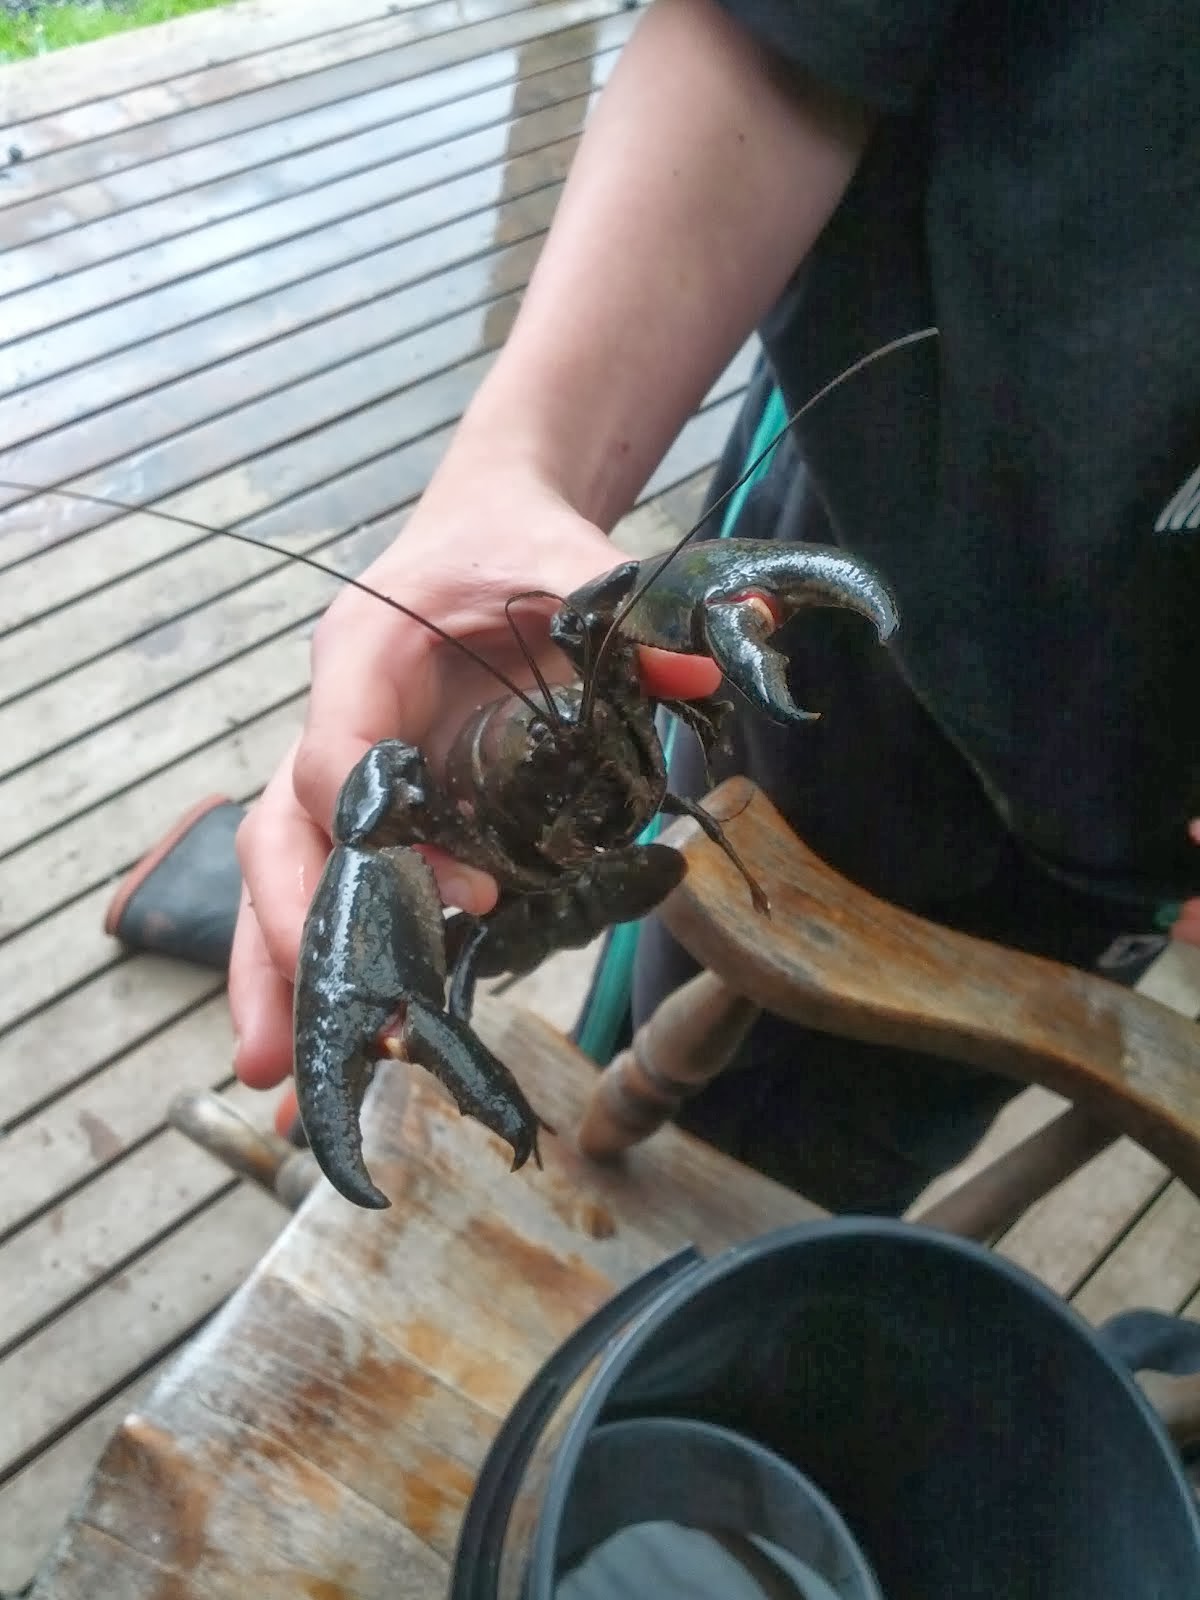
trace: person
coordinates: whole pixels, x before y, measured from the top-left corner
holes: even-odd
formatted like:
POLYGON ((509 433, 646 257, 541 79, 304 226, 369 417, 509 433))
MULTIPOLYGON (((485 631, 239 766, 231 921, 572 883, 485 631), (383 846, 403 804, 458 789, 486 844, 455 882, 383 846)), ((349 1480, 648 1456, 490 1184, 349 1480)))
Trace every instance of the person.
MULTIPOLYGON (((1200 14, 1191 0, 994 0, 651 0, 598 102, 514 327, 403 533, 365 576, 514 673, 524 670, 504 623, 504 597, 533 585, 564 593, 615 563, 607 539, 715 378, 756 329, 765 351, 710 492, 713 499, 739 475, 768 403, 792 409, 874 347, 932 323, 940 334, 867 367, 793 428, 741 510, 739 535, 838 542, 877 565, 897 592, 902 622, 892 649, 870 648, 856 619, 813 612, 788 637, 794 683, 822 722, 795 732, 740 712, 729 770, 748 772, 819 855, 872 891, 953 927, 1130 979, 1167 931, 1200 941, 1197 702, 1200 572, 1200 111, 1191 76, 1200 54, 1200 14)), ((354 762, 380 736, 405 737, 438 758, 465 711, 496 691, 418 626, 347 590, 317 627, 305 729, 238 831, 245 886, 229 973, 240 1078, 266 1088, 291 1071, 290 990, 302 920, 327 852, 336 791, 354 762)), ((916 1054, 829 1040, 764 1017, 741 1063, 696 1099, 683 1123, 829 1206, 896 1211, 976 1141, 1015 1085, 916 1054)), ((634 1021, 691 969, 653 918, 639 937, 634 1021)), ((644 652, 646 687, 675 697, 712 692, 713 663, 644 652)), ((496 895, 488 877, 430 852, 445 902, 483 913, 496 895)), ((683 794, 705 792, 693 749, 683 742, 671 776, 683 794)))

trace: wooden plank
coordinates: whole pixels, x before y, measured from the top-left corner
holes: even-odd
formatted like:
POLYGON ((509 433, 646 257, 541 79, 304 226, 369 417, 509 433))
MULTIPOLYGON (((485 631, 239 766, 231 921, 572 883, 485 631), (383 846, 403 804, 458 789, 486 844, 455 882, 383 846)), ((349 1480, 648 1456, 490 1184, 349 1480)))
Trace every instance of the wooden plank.
POLYGON ((214 138, 54 193, 8 207, 0 219, 0 235, 8 246, 0 262, 0 294, 8 294, 69 271, 107 259, 282 195, 285 185, 314 188, 320 175, 378 162, 385 154, 370 148, 373 137, 404 138, 409 151, 512 116, 517 104, 524 115, 546 104, 593 91, 608 74, 612 57, 633 27, 629 13, 548 33, 541 31, 554 20, 553 7, 516 13, 503 49, 430 73, 408 78, 400 61, 385 63, 375 56, 355 68, 361 78, 390 70, 389 81, 338 98, 239 133, 227 126, 232 108, 225 105, 203 115, 219 120, 214 138))
MULTIPOLYGON (((632 1154, 624 1170, 590 1168, 564 1139, 548 1141, 546 1172, 513 1178, 498 1144, 476 1124, 458 1118, 426 1080, 391 1070, 378 1079, 367 1108, 365 1143, 381 1182, 404 1201, 385 1213, 355 1214, 322 1186, 259 1264, 249 1282, 107 1451, 97 1479, 40 1590, 46 1595, 130 1593, 149 1561, 161 1577, 177 1571, 172 1509, 184 1494, 197 1509, 195 1556, 179 1569, 176 1594, 282 1593, 300 1570, 321 1582, 330 1574, 362 1600, 394 1596, 414 1536, 446 1550, 468 1484, 459 1473, 485 1443, 476 1412, 496 1423, 568 1325, 606 1292, 604 1262, 625 1259, 625 1274, 690 1238, 710 1250, 814 1213, 803 1201, 670 1128, 632 1154), (329 1484, 353 1486, 394 1525, 390 1543, 359 1558, 366 1537, 329 1484), (249 1431, 229 1418, 264 1419, 265 1427, 249 1431), (97 1527, 120 1543, 96 1548, 97 1527)), ((576 1125, 595 1075, 585 1061, 534 1020, 487 1008, 493 1044, 520 1060, 528 1092, 564 1127, 576 1125)), ((424 1572, 415 1593, 431 1596, 444 1591, 424 1572)))
POLYGON ((51 1551, 70 1510, 79 1497, 98 1460, 123 1420, 143 1402, 172 1359, 167 1356, 43 1451, 28 1466, 0 1486, 0 1593, 16 1593, 30 1583, 51 1551))
MULTIPOLYGON (((6 1183, 0 1191, 0 1237, 18 1229, 68 1190, 81 1185, 111 1165, 136 1144, 165 1128, 168 1102, 177 1092, 217 1088, 231 1076, 232 1034, 225 994, 220 991, 178 1020, 168 1030, 131 1049, 99 1073, 63 1095, 7 1133, 5 1141, 6 1183)), ((168 964, 145 956, 129 964, 140 967, 139 982, 148 992, 158 990, 158 969, 168 964)))
MULTIPOLYGON (((155 826, 163 832, 206 793, 221 793, 241 802, 258 793, 302 725, 303 709, 299 695, 250 724, 229 733, 26 846, 5 860, 0 908, 0 946, 31 924, 99 887, 115 888, 116 881, 149 847, 155 826)), ((0 1123, 5 1120, 3 1092, 0 1088, 0 1123)))
POLYGON ((1095 1325, 1129 1309, 1143 1308, 1175 1313, 1188 1303, 1200 1288, 1200 1200, 1178 1181, 1172 1181, 1072 1296, 1076 1308, 1095 1325))
MULTIPOLYGON (((407 288, 275 343, 268 360, 258 352, 220 364, 148 397, 128 402, 87 423, 60 430, 0 460, 0 474, 43 483, 52 480, 54 458, 73 460, 81 470, 71 486, 96 495, 118 495, 132 483, 147 500, 172 493, 279 443, 426 379, 483 349, 494 348, 535 262, 541 241, 535 239, 447 273, 438 286, 438 320, 431 321, 428 287, 407 288), (234 392, 242 401, 231 414, 223 409, 234 392), (85 473, 90 457, 98 457, 103 470, 85 473), (141 445, 121 459, 132 440, 141 445)), ((109 631, 80 640, 64 608, 102 587, 111 588, 121 569, 112 570, 124 542, 144 564, 170 552, 167 539, 123 541, 119 510, 88 504, 70 507, 75 519, 59 525, 61 536, 108 524, 105 537, 77 542, 68 561, 51 551, 22 567, 21 582, 0 595, 0 704, 46 677, 130 634, 110 613, 109 631), (67 629, 76 641, 63 657, 67 629)), ((154 600, 126 591, 125 618, 155 622, 154 600)), ((158 525, 180 547, 204 543, 200 531, 158 525)), ((234 571, 235 547, 227 542, 216 544, 219 562, 234 571)), ((142 586, 153 581, 143 566, 142 586)))
MULTIPOLYGON (((3 304, 6 341, 19 351, 32 336, 99 311, 123 313, 137 331, 143 298, 158 289, 331 226, 345 218, 409 196, 418 204, 424 191, 441 188, 451 180, 577 136, 588 108, 588 97, 577 95, 511 121, 500 120, 443 140, 431 147, 408 148, 412 125, 408 119, 369 135, 345 157, 351 167, 341 174, 338 148, 325 158, 298 157, 276 181, 265 173, 246 207, 177 235, 160 238, 117 257, 46 282, 44 274, 29 288, 8 296, 3 304), (381 153, 378 162, 371 160, 372 149, 381 153)), ((129 342, 130 328, 122 330, 122 343, 129 342)))
MULTIPOLYGON (((1130 1141, 1122 1138, 1030 1209, 997 1244, 996 1248, 1070 1298, 1089 1278, 1096 1266, 1166 1190, 1170 1177, 1166 1167, 1130 1141)), ((1195 1016, 1200 1008, 1200 981, 1194 988, 1185 975, 1191 971, 1200 976, 1200 966, 1188 951, 1180 958, 1179 947, 1169 946, 1137 983, 1136 990, 1184 1015, 1195 1016)))
MULTIPOLYGON (((229 602, 243 616, 241 642, 214 668, 211 634, 204 632, 202 611, 189 629, 168 637, 173 665, 165 671, 154 665, 146 639, 126 658, 108 657, 102 679, 97 669, 85 669, 75 682, 64 678, 52 696, 56 729, 66 729, 76 689, 89 705, 80 736, 36 760, 34 755, 45 750, 44 730, 32 730, 25 718, 19 726, 22 767, 0 784, 0 850, 12 849, 43 833, 47 815, 61 822, 224 731, 233 706, 239 722, 267 711, 306 682, 307 642, 293 630, 310 625, 329 602, 328 580, 323 602, 299 617, 288 596, 311 595, 310 574, 271 574, 259 581, 278 590, 280 610, 268 620, 276 635, 263 641, 262 608, 251 603, 243 590, 229 602), (190 696, 186 713, 173 714, 173 691, 166 682, 203 667, 208 675, 201 696, 190 696), (152 673, 160 696, 148 701, 144 691, 152 673)), ((698 465, 688 448, 702 447, 711 460, 710 434, 725 433, 736 400, 727 400, 690 422, 671 453, 675 472, 689 476, 698 465)), ((387 519, 338 542, 375 553, 400 530, 387 519)), ((384 454, 369 470, 386 490, 391 459, 384 454)), ((343 504, 341 522, 352 520, 348 502, 343 504)), ((219 504, 213 507, 219 521, 229 520, 219 504)), ((290 506, 288 519, 296 523, 296 505, 290 506)), ((323 553, 338 560, 336 548, 323 553)), ((17 703, 28 713, 30 701, 17 703)))
MULTIPOLYGON (((0 438, 7 449, 5 467, 20 465, 13 457, 24 440, 36 447, 40 436, 61 440, 85 418, 104 433, 106 416, 123 404, 136 404, 148 390, 150 407, 160 399, 168 413, 183 404, 189 382, 239 356, 248 357, 235 371, 239 379, 257 363, 273 365, 276 342, 379 304, 386 296, 408 292, 425 303, 427 320, 435 321, 445 305, 445 286, 461 268, 486 274, 501 251, 534 243, 549 225, 561 186, 551 185, 492 213, 480 212, 413 239, 316 274, 265 298, 249 300, 204 321, 202 345, 192 327, 176 329, 16 396, 0 415, 0 438)), ((0 571, 45 549, 74 532, 72 524, 60 532, 53 513, 63 502, 28 500, 0 517, 0 571)), ((58 483, 70 458, 65 442, 50 476, 58 483)), ((81 428, 73 438, 88 437, 81 428)))
POLYGON ((163 1349, 209 1314, 236 1288, 279 1233, 287 1214, 270 1196, 250 1185, 239 1185, 24 1343, 0 1363, 0 1476, 25 1464, 45 1438, 70 1425, 100 1397, 118 1389, 163 1349), (54 1373, 54 1383, 45 1383, 47 1373, 54 1373))
MULTIPOLYGON (((381 177, 371 174, 371 184, 355 179, 362 208, 335 214, 339 199, 324 195, 321 217, 309 216, 306 230, 243 255, 235 245, 233 258, 204 271, 167 283, 131 301, 100 309, 69 324, 14 341, 4 352, 11 392, 71 370, 174 328, 195 324, 212 314, 283 289, 314 273, 451 222, 474 210, 492 210, 496 201, 496 172, 485 166, 420 192, 389 199, 381 177), (317 225, 337 221, 338 227, 317 225)), ((574 136, 516 159, 506 173, 512 188, 505 201, 564 180, 577 141, 574 136)), ((182 262, 174 256, 170 271, 182 272, 182 262)), ((510 242, 497 234, 494 244, 510 242)), ((340 205, 349 203, 343 189, 340 205)))
MULTIPOLYGON (((122 92, 111 86, 97 98, 97 78, 83 82, 85 93, 47 118, 20 112, 22 78, 33 79, 37 74, 19 69, 4 80, 3 115, 13 119, 4 128, 5 137, 17 140, 33 168, 53 152, 145 124, 152 135, 154 125, 186 110, 236 98, 249 92, 403 45, 421 37, 435 38, 443 33, 517 9, 516 0, 468 0, 454 9, 444 0, 425 0, 339 28, 322 28, 313 36, 275 47, 258 47, 252 32, 229 32, 224 61, 210 54, 200 66, 177 72, 169 52, 160 59, 161 76, 130 83, 122 92)), ((86 59, 65 59, 65 52, 43 64, 57 76, 87 75, 86 59)), ((150 44, 149 29, 110 42, 110 49, 122 43, 150 44)), ((107 79, 110 85, 120 81, 119 75, 107 79)))
POLYGON ((1032 1085, 1008 1103, 1000 1112, 980 1142, 964 1160, 932 1181, 911 1204, 905 1214, 911 1218, 915 1218, 1046 1125, 1065 1109, 1069 1102, 1039 1085, 1032 1085))
MULTIPOLYGON (((529 24, 510 20, 528 9, 523 0, 439 0, 418 12, 387 19, 385 24, 343 31, 312 44, 255 58, 232 69, 208 71, 135 93, 125 99, 65 114, 52 125, 50 145, 39 159, 39 130, 21 129, 17 137, 28 158, 5 171, 11 175, 0 187, 0 206, 73 189, 78 202, 83 184, 106 181, 112 174, 158 156, 269 123, 398 78, 411 78, 501 47, 506 37, 530 38, 529 24)), ((594 9, 603 0, 561 0, 555 20, 561 28, 605 14, 594 9)), ((78 211, 64 205, 60 214, 80 223, 90 218, 87 202, 78 211)))
MULTIPOLYGON (((155 1037, 175 1020, 223 993, 224 983, 215 973, 167 960, 153 964, 153 982, 146 982, 147 967, 134 959, 107 970, 5 1034, 0 1059, 0 1125, 4 1131, 6 1156, 17 1133, 12 1125, 31 1110, 133 1047, 143 1047, 151 1057, 155 1037)), ((38 1147, 29 1151, 29 1160, 38 1161, 38 1147)))
POLYGON ((215 13, 207 12, 73 48, 69 55, 64 52, 0 67, 0 99, 5 131, 19 121, 48 116, 71 106, 90 102, 101 85, 106 97, 114 97, 140 85, 157 83, 166 77, 206 69, 235 59, 242 53, 275 51, 296 41, 382 17, 394 11, 424 4, 426 0, 402 0, 394 7, 382 0, 279 0, 239 0, 215 13))
MULTIPOLYGON (((7 1287, 0 1309, 0 1361, 36 1327, 50 1321, 59 1309, 129 1265, 149 1242, 163 1236, 236 1183, 227 1167, 171 1128, 165 1129, 117 1160, 0 1243, 0 1279, 7 1287)), ((261 1128, 269 1128, 273 1097, 233 1084, 222 1095, 261 1128)))
POLYGON ((1172 941, 1155 961, 1138 985, 1139 991, 1184 1015, 1200 1018, 1200 948, 1172 941))

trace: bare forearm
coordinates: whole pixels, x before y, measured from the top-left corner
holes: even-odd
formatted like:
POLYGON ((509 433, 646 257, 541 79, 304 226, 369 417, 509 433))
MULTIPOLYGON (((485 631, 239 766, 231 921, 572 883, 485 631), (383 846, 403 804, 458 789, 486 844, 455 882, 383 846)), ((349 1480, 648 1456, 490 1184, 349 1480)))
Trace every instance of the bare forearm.
POLYGON ((822 90, 777 79, 759 48, 710 0, 654 0, 622 57, 589 125, 513 334, 465 423, 466 448, 515 450, 530 455, 575 508, 604 528, 623 514, 706 389, 770 307, 841 199, 867 137, 866 114, 822 90))

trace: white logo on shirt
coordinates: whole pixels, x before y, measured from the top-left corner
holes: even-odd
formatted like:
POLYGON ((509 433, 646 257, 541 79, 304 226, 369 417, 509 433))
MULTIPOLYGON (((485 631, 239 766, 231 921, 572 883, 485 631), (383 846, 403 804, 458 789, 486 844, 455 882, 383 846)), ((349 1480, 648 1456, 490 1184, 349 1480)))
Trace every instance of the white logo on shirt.
POLYGON ((1163 532, 1200 528, 1200 467, 1196 468, 1166 505, 1155 524, 1155 532, 1163 532))

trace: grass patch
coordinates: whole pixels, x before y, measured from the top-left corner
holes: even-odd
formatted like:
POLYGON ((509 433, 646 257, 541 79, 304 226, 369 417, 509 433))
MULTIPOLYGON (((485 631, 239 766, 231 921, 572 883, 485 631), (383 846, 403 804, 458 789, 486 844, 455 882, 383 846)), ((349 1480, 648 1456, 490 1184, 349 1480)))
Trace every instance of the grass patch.
POLYGON ((127 0, 127 4, 110 1, 110 5, 79 3, 43 7, 26 13, 0 15, 0 62, 12 62, 168 20, 193 12, 215 8, 227 0, 127 0))

